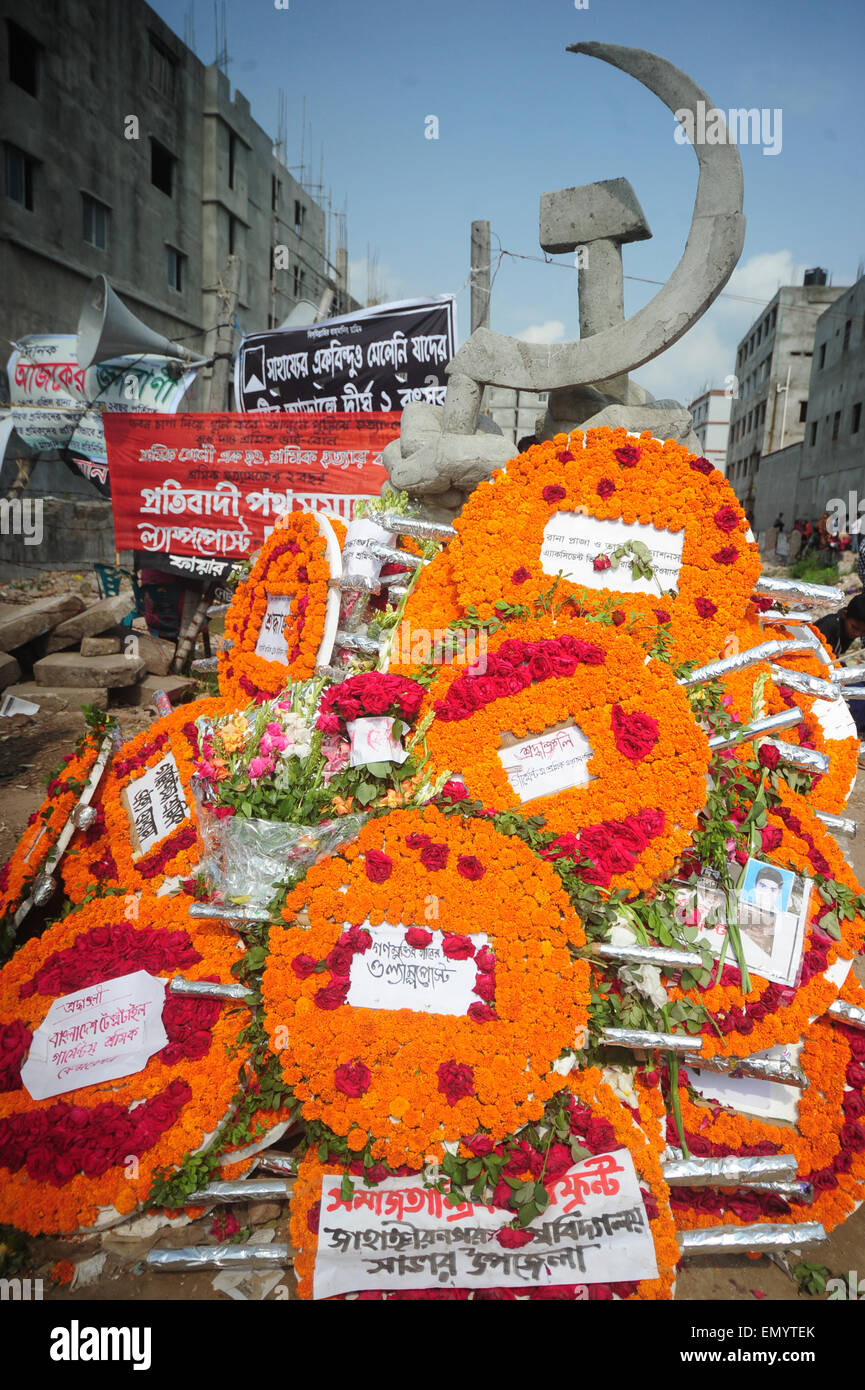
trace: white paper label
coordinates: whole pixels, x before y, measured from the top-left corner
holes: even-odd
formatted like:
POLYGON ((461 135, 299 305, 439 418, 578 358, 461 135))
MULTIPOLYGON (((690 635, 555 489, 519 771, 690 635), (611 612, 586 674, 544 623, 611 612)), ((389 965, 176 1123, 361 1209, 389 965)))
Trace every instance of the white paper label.
POLYGON ((527 1227, 534 1239, 519 1249, 503 1248, 495 1235, 514 1220, 510 1211, 465 1202, 450 1208, 435 1187, 424 1188, 421 1178, 390 1178, 371 1189, 356 1181, 352 1198, 340 1199, 341 1176, 323 1176, 320 1223, 314 1273, 314 1299, 365 1289, 530 1287, 630 1281, 658 1277, 654 1244, 631 1156, 625 1149, 586 1158, 548 1186, 550 1201, 544 1213, 527 1227))
MULTIPOLYGON (((774 1121, 796 1123, 798 1116, 798 1103, 802 1092, 794 1086, 755 1078, 727 1076, 689 1067, 688 1074, 695 1088, 703 1097, 740 1112, 760 1116, 774 1121)), ((760 1057, 785 1059, 794 1064, 798 1062, 801 1044, 791 1045, 780 1045, 753 1055, 760 1057)))
POLYGON ((383 563, 382 559, 371 554, 371 548, 374 544, 394 546, 396 536, 371 519, 360 518, 349 522, 343 547, 343 562, 345 574, 354 577, 361 577, 374 581, 378 579, 383 563))
MULTIPOLYGON (((400 925, 383 924, 373 927, 367 921, 364 925, 373 938, 373 944, 366 952, 353 954, 350 970, 350 985, 346 1001, 352 1006, 391 1010, 408 1009, 419 1012, 461 1016, 466 1014, 471 1004, 481 1002, 480 996, 474 993, 478 970, 474 957, 463 960, 452 960, 443 953, 441 932, 433 931, 431 944, 423 948, 412 948, 405 940, 407 927, 400 925)), ((476 933, 470 937, 477 951, 489 943, 485 933, 476 933)))
MULTIPOLYGON (((402 764, 408 757, 400 738, 394 738, 392 732, 395 720, 388 716, 371 716, 348 722, 346 727, 350 737, 350 759, 349 766, 356 767, 378 762, 388 762, 402 764)), ((401 724, 403 731, 408 726, 401 724)))
POLYGON ((660 598, 658 583, 664 591, 677 588, 685 531, 672 532, 641 524, 628 524, 618 520, 606 520, 571 512, 557 512, 546 523, 539 561, 545 573, 552 575, 559 573, 585 587, 596 589, 613 589, 626 593, 648 593, 660 598), (594 570, 593 563, 598 555, 610 556, 615 549, 627 541, 640 541, 648 547, 656 579, 632 578, 629 559, 622 559, 616 569, 594 570))
POLYGON ((284 630, 285 622, 290 613, 294 596, 288 595, 268 595, 266 610, 256 642, 255 654, 267 660, 288 664, 288 650, 284 630))
POLYGON ((122 794, 130 820, 134 838, 138 846, 137 854, 145 854, 149 849, 182 824, 191 814, 181 782, 177 765, 173 754, 169 754, 127 785, 122 794))
POLYGON ((591 780, 587 768, 588 759, 592 756, 592 749, 584 734, 575 725, 518 742, 511 747, 499 749, 498 754, 512 788, 524 802, 571 788, 585 785, 591 780))
POLYGON ((812 711, 818 721, 824 737, 828 740, 845 740, 849 738, 858 738, 857 728, 846 702, 843 698, 829 700, 817 699, 813 702, 812 711))
POLYGON ((144 1069, 150 1057, 168 1044, 168 1038, 162 1022, 166 982, 141 970, 109 981, 84 988, 55 1000, 33 1037, 27 1060, 21 1070, 22 1081, 33 1099, 39 1100, 91 1085, 130 1076, 144 1069))

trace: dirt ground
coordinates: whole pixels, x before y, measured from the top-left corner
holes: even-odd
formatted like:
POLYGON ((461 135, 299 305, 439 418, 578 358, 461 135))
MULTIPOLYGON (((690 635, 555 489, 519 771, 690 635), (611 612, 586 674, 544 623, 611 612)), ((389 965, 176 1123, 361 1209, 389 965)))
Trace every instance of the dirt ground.
MULTIPOLYGON (((44 1280, 45 1297, 61 1301, 211 1300, 228 1298, 229 1294, 213 1288, 214 1273, 164 1273, 147 1269, 142 1262, 149 1247, 217 1243, 209 1231, 216 1214, 226 1215, 230 1208, 220 1206, 201 1220, 181 1228, 166 1227, 137 1238, 128 1225, 101 1236, 31 1240, 24 1275, 44 1280), (74 1290, 50 1285, 49 1270, 61 1258, 77 1263, 103 1252, 107 1257, 98 1278, 74 1290)), ((8 857, 30 814, 42 803, 46 781, 86 727, 80 713, 40 714, 0 720, 0 742, 0 863, 8 857)), ((780 1265, 767 1255, 754 1259, 739 1255, 690 1257, 679 1274, 676 1299, 686 1301, 809 1301, 780 1265)), ((849 1271, 865 1271, 865 1204, 821 1246, 804 1253, 803 1259, 828 1267, 830 1274, 847 1278, 849 1271)), ((272 1231, 274 1241, 288 1243, 288 1202, 282 1202, 280 1213, 252 1210, 253 1222, 245 1203, 233 1208, 240 1226, 272 1231)), ((144 728, 157 716, 153 708, 113 708, 127 739, 144 728)), ((840 841, 861 883, 865 881, 865 827, 860 839, 840 841)), ((25 595, 4 586, 0 593, 3 602, 26 601, 59 590, 49 587, 59 581, 53 576, 38 590, 29 581, 25 595)), ((862 772, 845 813, 865 824, 865 776, 862 772)), ((270 1299, 296 1299, 294 1275, 288 1268, 266 1296, 270 1299)), ((82 595, 92 598, 89 577, 80 576, 82 595)), ((261 1296, 254 1288, 247 1296, 261 1296)))

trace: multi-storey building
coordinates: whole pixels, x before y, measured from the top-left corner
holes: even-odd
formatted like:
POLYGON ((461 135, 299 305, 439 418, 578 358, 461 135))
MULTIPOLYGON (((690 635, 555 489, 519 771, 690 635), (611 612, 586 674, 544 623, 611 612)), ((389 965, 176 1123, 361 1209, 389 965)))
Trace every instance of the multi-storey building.
POLYGON ((732 391, 708 386, 688 406, 692 416, 692 427, 700 442, 701 451, 721 472, 725 472, 732 400, 732 391))

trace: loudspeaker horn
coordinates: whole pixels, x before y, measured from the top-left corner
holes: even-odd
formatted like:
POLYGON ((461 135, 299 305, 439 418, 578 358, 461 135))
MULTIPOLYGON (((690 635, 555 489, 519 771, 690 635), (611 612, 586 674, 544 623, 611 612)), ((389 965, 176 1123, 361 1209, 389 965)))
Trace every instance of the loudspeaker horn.
POLYGON ((208 360, 175 343, 144 325, 123 303, 114 291, 104 275, 97 275, 88 288, 79 318, 76 354, 80 366, 85 369, 94 363, 125 356, 150 354, 182 359, 191 363, 201 364, 208 360))

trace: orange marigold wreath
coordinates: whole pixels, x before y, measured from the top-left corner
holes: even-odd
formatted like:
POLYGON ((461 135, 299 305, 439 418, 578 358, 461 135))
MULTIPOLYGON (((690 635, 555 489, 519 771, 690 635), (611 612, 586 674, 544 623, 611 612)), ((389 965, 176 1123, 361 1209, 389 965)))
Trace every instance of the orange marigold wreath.
POLYGON ((238 957, 237 936, 217 923, 190 923, 187 901, 141 897, 127 916, 117 897, 87 903, 20 948, 0 973, 0 1219, 31 1233, 72 1231, 96 1222, 103 1207, 126 1215, 147 1197, 155 1168, 176 1163, 200 1145, 226 1115, 237 1084, 237 1069, 229 1057, 243 1058, 237 1035, 249 1020, 248 1009, 215 1001, 167 996, 163 1019, 170 1043, 136 1075, 80 1088, 52 1098, 34 1101, 21 1083, 20 1070, 34 1033, 56 997, 142 968, 155 976, 233 982, 231 967, 238 957), (145 1108, 152 1134, 128 1134, 145 1108))
POLYGON ((622 429, 601 428, 557 435, 553 441, 532 447, 475 489, 455 524, 459 539, 449 547, 457 589, 462 605, 476 604, 482 616, 492 615, 496 603, 525 604, 555 586, 558 597, 579 590, 579 603, 590 612, 607 603, 642 615, 649 633, 669 620, 677 658, 703 660, 718 647, 742 617, 760 569, 759 548, 747 537, 748 525, 737 498, 721 473, 673 440, 661 442, 644 433, 637 439, 622 429), (616 520, 685 534, 676 597, 616 590, 614 569, 606 568, 609 587, 589 589, 542 569, 540 557, 546 524, 559 513, 579 511, 601 520, 616 520))
POLYGON ((232 645, 219 653, 219 684, 221 693, 242 705, 275 697, 286 685, 312 677, 323 635, 330 569, 326 556, 326 541, 314 512, 286 512, 266 540, 247 579, 238 586, 225 620, 225 637, 232 645), (256 647, 267 608, 268 596, 296 597, 283 628, 287 649, 287 664, 256 655, 256 647))
POLYGON ((415 586, 407 600, 401 623, 394 633, 394 648, 397 659, 392 659, 387 670, 391 672, 414 678, 423 665, 435 639, 435 633, 444 634, 451 623, 463 614, 454 582, 449 549, 442 549, 422 570, 415 586))
POLYGON ((542 1114, 545 1102, 562 1084, 552 1065, 587 1022, 588 966, 570 958, 569 945, 583 945, 584 934, 556 875, 519 840, 501 835, 484 820, 468 820, 428 807, 421 811, 399 811, 367 823, 356 842, 309 870, 304 881, 287 897, 283 917, 305 923, 272 931, 262 986, 267 1032, 306 1119, 322 1121, 356 1153, 371 1145, 372 1157, 421 1168, 428 1152, 442 1153, 441 1144, 482 1129, 497 1139, 542 1114), (435 941, 452 960, 471 960, 476 970, 476 1001, 463 1016, 350 1006, 346 1001, 351 960, 373 946, 367 925, 404 926, 407 957, 435 941), (479 947, 471 936, 480 930, 488 934, 490 945, 479 947))
POLYGON ((707 738, 694 719, 687 696, 665 663, 646 660, 644 650, 613 627, 587 620, 545 615, 542 619, 509 623, 490 637, 485 662, 472 669, 443 668, 432 682, 426 704, 437 713, 426 739, 435 770, 460 772, 471 798, 494 810, 524 809, 526 814, 543 816, 549 829, 572 839, 580 831, 579 854, 594 860, 593 840, 608 842, 612 822, 626 823, 636 815, 645 821, 638 854, 611 860, 598 883, 632 892, 646 889, 668 873, 690 839, 704 801, 709 754, 707 738), (522 740, 573 720, 593 750, 585 766, 592 780, 586 784, 522 802, 499 757, 501 732, 507 731, 522 740))

